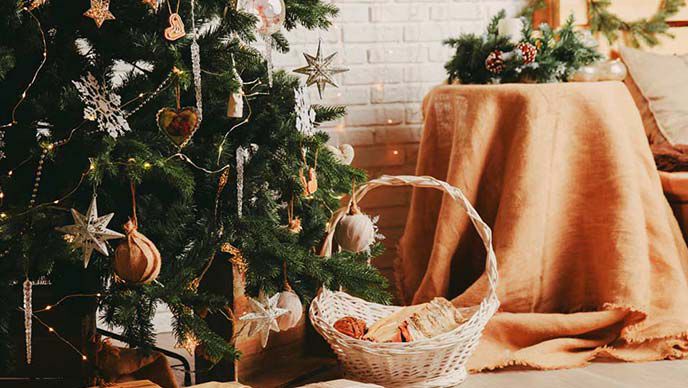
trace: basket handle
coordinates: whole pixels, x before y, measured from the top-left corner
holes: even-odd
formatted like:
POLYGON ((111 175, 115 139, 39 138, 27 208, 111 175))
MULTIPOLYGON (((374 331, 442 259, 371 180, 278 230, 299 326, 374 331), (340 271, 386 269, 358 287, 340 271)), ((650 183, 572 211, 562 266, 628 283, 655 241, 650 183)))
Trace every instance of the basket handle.
POLYGON ((352 196, 347 205, 337 210, 330 219, 325 240, 320 253, 324 257, 330 257, 332 254, 334 233, 338 224, 354 203, 354 198, 359 201, 370 191, 378 187, 389 186, 409 186, 435 189, 443 191, 460 204, 468 215, 482 240, 487 253, 485 270, 489 281, 488 299, 497 299, 496 293, 498 280, 498 275, 496 257, 493 247, 492 232, 489 226, 483 221, 478 213, 460 189, 445 182, 429 176, 392 176, 384 175, 376 179, 371 180, 359 187, 352 196))

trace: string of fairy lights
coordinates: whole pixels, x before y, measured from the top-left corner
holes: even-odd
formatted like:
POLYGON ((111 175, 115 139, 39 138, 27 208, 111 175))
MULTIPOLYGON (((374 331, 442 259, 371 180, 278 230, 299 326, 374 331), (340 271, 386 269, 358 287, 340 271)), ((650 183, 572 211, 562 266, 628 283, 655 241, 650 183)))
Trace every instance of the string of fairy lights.
MULTIPOLYGON (((96 169, 95 162, 91 159, 89 166, 81 175, 76 185, 63 196, 48 202, 36 204, 38 197, 46 159, 50 153, 68 144, 73 138, 75 133, 90 121, 86 119, 70 130, 67 137, 57 141, 40 143, 41 151, 39 155, 29 202, 28 209, 14 215, 20 216, 36 209, 49 206, 53 208, 68 211, 70 210, 57 205, 76 192, 82 186, 86 177, 96 169)), ((36 315, 36 313, 50 311, 68 299, 83 297, 101 298, 102 294, 72 294, 64 297, 55 303, 34 311, 31 306, 31 290, 27 295, 25 286, 24 308, 17 308, 25 314, 26 347, 27 363, 31 363, 31 329, 30 321, 34 320, 46 328, 48 332, 52 334, 80 356, 83 361, 88 361, 88 357, 55 329, 36 315)), ((39 19, 31 11, 37 7, 21 7, 21 11, 27 13, 34 22, 40 35, 42 46, 42 58, 26 87, 22 91, 20 97, 11 110, 10 120, 6 123, 0 125, 0 129, 4 131, 17 125, 17 111, 29 96, 30 91, 36 82, 48 59, 48 50, 44 31, 39 19)), ((143 92, 135 98, 123 104, 122 108, 140 100, 137 106, 125 113, 124 117, 127 118, 136 113, 159 94, 171 86, 172 82, 183 74, 182 70, 174 68, 155 90, 147 95, 143 92)), ((193 167, 208 174, 220 173, 230 168, 229 164, 215 170, 211 170, 201 167, 180 150, 167 159, 179 158, 193 167)), ((199 54, 196 47, 194 54, 194 81, 197 99, 201 99, 200 88, 200 67, 195 65, 200 61, 199 54)), ((12 169, 8 170, 6 177, 9 181, 14 176, 14 172, 31 161, 34 157, 29 157, 12 169)), ((0 206, 4 206, 6 197, 5 192, 0 185, 0 206)), ((10 216, 4 211, 0 211, 0 221, 6 221, 10 216)), ((248 122, 248 118, 230 128, 229 132, 248 122)), ((142 165, 144 170, 148 170, 153 166, 145 160, 142 165)), ((0 253, 0 259, 10 253, 10 247, 0 253)), ((194 42, 197 35, 194 24, 193 34, 194 42)), ((31 283, 26 272, 26 281, 31 288, 31 283)), ((198 106, 203 102, 197 101, 198 106)), ((223 148, 220 144, 220 153, 223 148)))
POLYGON ((0 125, 0 129, 4 129, 12 126, 16 124, 16 113, 21 104, 26 100, 29 91, 36 81, 47 60, 47 44, 44 31, 38 18, 33 13, 31 9, 23 6, 22 11, 27 12, 36 24, 40 33, 42 45, 42 58, 40 63, 29 82, 21 94, 20 98, 14 106, 11 112, 11 119, 7 124, 0 125))
MULTIPOLYGON (((41 185, 49 156, 53 155, 69 143, 79 131, 85 136, 99 132, 98 128, 81 131, 90 122, 97 121, 95 115, 91 109, 89 115, 85 114, 84 120, 69 130, 65 138, 55 141, 42 141, 37 137, 40 148, 39 152, 27 158, 6 173, 6 181, 10 181, 17 170, 37 159, 30 196, 27 208, 12 214, 2 211, 6 195, 0 186, 0 223, 11 217, 19 217, 41 208, 69 211, 71 210, 59 205, 64 202, 79 190, 87 180, 88 176, 98 170, 96 159, 90 158, 88 166, 82 173, 76 184, 58 198, 45 202, 39 202, 41 185)), ((260 79, 248 82, 241 82, 241 102, 246 101, 248 114, 226 131, 217 148, 217 165, 209 168, 199 165, 182 151, 186 142, 177 145, 177 151, 157 163, 165 163, 172 160, 179 159, 190 167, 209 175, 220 175, 219 186, 224 187, 231 164, 220 165, 224 149, 230 134, 239 127, 248 123, 253 113, 250 102, 256 96, 270 94, 262 90, 257 89, 263 85, 260 79)), ((89 361, 87 355, 71 343, 53 327, 40 318, 37 314, 51 311, 67 300, 74 298, 101 298, 103 294, 71 294, 38 310, 32 309, 31 292, 32 282, 29 278, 28 263, 25 267, 24 296, 24 307, 17 308, 24 313, 26 337, 27 364, 31 362, 31 322, 35 320, 80 356, 83 361, 89 361)), ((10 121, 0 125, 3 136, 7 129, 17 126, 17 112, 28 98, 32 88, 38 79, 48 59, 48 50, 45 32, 39 20, 31 11, 45 4, 45 0, 33 0, 28 7, 22 7, 21 11, 26 12, 34 22, 39 32, 42 44, 42 59, 11 111, 10 121)), ((171 87, 175 85, 178 101, 180 80, 185 71, 174 67, 152 92, 142 93, 123 104, 119 103, 119 95, 116 102, 118 110, 136 104, 133 108, 120 115, 129 131, 126 119, 137 113, 157 96, 171 87)), ((202 69, 200 65, 200 49, 198 45, 194 11, 195 0, 191 0, 191 56, 194 92, 199 126, 202 119, 202 106, 201 73, 213 74, 202 69)), ((240 217, 242 206, 239 194, 243 180, 243 164, 249 160, 248 150, 241 147, 236 149, 237 157, 237 206, 240 217)), ((192 332, 179 342, 191 353, 198 343, 192 332)), ((138 161, 131 158, 125 163, 116 162, 112 164, 130 165, 134 163, 140 163, 144 170, 150 170, 153 166, 149 160, 138 161)), ((268 78, 272 81, 270 54, 269 48, 265 56, 268 62, 268 78)), ((10 247, 0 253, 1 259, 10 253, 10 247)), ((334 72, 335 69, 322 69, 313 67, 308 69, 334 72)), ((234 321, 233 311, 229 308, 230 316, 226 318, 234 321)), ((27 230, 21 230, 18 235, 23 236, 27 230)), ((318 83, 320 94, 322 85, 318 83)), ((208 269, 207 265, 200 277, 208 269)), ((94 184, 94 193, 98 189, 94 184)), ((320 57, 320 49, 316 57, 320 57)), ((80 92, 85 93, 76 85, 80 92)), ((231 69, 236 73, 236 67, 231 69)), ((341 69, 337 72, 347 71, 341 69)))
MULTIPOLYGON (((48 304, 40 310, 33 310, 29 308, 25 308, 19 307, 18 309, 28 315, 34 320, 41 324, 49 332, 80 356, 81 360, 85 362, 90 361, 86 354, 85 354, 62 335, 52 326, 51 326, 41 319, 36 313, 51 311, 51 310, 69 299, 90 297, 97 298, 103 297, 101 293, 93 293, 91 294, 83 293, 73 294, 65 296, 52 304, 48 304)), ((30 352, 28 348, 26 352, 30 352)))
MULTIPOLYGON (((42 179, 48 156, 70 143, 76 133, 95 118, 91 117, 85 119, 68 131, 68 135, 61 140, 39 142, 41 149, 39 154, 29 201, 27 209, 12 215, 18 217, 41 208, 48 208, 64 211, 70 210, 58 205, 66 200, 79 190, 88 176, 97 169, 94 159, 90 159, 88 168, 82 172, 77 184, 63 195, 50 201, 38 203, 42 179)), ((194 168, 207 174, 225 174, 232 165, 219 166, 224 147, 230 134, 235 130, 249 122, 253 113, 250 102, 255 97, 269 93, 255 90, 263 84, 259 79, 248 82, 242 82, 242 87, 248 87, 248 93, 241 92, 242 99, 246 101, 248 113, 243 119, 229 128, 224 135, 218 147, 217 169, 210 169, 198 165, 179 148, 177 152, 166 158, 164 162, 177 158, 194 168)), ((31 305, 30 291, 27 307, 26 293, 24 307, 17 308, 24 313, 27 335, 27 363, 31 362, 31 332, 30 321, 34 320, 79 355, 84 362, 89 361, 87 355, 36 314, 51 311, 68 299, 88 297, 101 298, 103 294, 74 294, 68 295, 54 303, 34 311, 31 305)), ((29 7, 24 7, 20 10, 27 13, 34 22, 40 35, 42 46, 42 59, 11 111, 10 121, 0 125, 0 130, 5 131, 18 125, 17 116, 18 110, 29 97, 30 91, 36 82, 48 59, 48 50, 45 32, 39 20, 32 11, 45 3, 33 1, 29 7)), ((143 93, 121 105, 122 109, 138 101, 136 106, 124 114, 125 119, 136 113, 157 96, 172 86, 183 75, 183 71, 175 67, 153 92, 143 93)), ((200 56, 196 39, 197 33, 194 19, 192 25, 193 42, 192 55, 195 94, 198 108, 202 109, 201 81, 200 76, 201 71, 208 73, 200 68, 200 56)), ((35 155, 28 157, 16 166, 8 171, 6 175, 7 181, 11 181, 16 171, 34 160, 35 155)), ((11 215, 2 210, 7 195, 0 185, 0 221, 6 221, 11 215)), ((198 342, 191 334, 181 342, 182 346, 191 352, 198 342)), ((149 170, 153 167, 149 161, 143 161, 142 166, 144 170, 149 170)), ((28 266, 26 266, 25 283, 33 284, 28 275, 28 266)), ((2 259, 10 253, 10 247, 0 253, 2 259)), ((98 131, 96 130, 84 131, 84 135, 89 135, 98 131)), ((195 0, 191 0, 192 10, 195 0)), ((20 231, 19 236, 23 235, 25 231, 20 231)))

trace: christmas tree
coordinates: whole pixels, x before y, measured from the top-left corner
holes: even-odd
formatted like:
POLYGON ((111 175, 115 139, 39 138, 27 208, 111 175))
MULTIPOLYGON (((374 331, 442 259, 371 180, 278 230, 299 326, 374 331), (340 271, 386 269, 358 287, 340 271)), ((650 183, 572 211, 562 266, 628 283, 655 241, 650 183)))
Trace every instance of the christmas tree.
MULTIPOLYGON (((226 0, 22 0, 1 2, 0 48, 0 299, 0 367, 3 371, 27 360, 12 345, 9 320, 21 308, 28 330, 41 313, 31 306, 31 287, 38 283, 48 283, 54 293, 97 302, 103 323, 117 328, 137 347, 147 348, 156 342, 151 322, 158 304, 167 305, 174 316, 173 325, 178 342, 200 344, 204 357, 212 362, 237 356, 231 344, 211 330, 202 317, 207 313, 223 313, 231 321, 232 301, 203 286, 205 275, 214 262, 230 260, 244 271, 247 295, 254 297, 282 292, 287 282, 305 303, 322 287, 341 288, 375 302, 386 298, 384 278, 366 263, 381 250, 379 243, 360 253, 340 252, 325 260, 317 255, 329 217, 339 206, 341 197, 366 179, 364 173, 345 164, 326 147, 327 134, 316 130, 318 124, 344 115, 344 107, 311 106, 296 76, 270 69, 269 50, 288 51, 289 45, 281 31, 303 26, 310 29, 327 29, 338 9, 319 0, 261 0, 239 4, 226 0)), ((310 79, 322 87, 328 79, 310 79)), ((221 274, 231 283, 232 273, 221 274)), ((307 67, 303 72, 317 78, 307 67)))

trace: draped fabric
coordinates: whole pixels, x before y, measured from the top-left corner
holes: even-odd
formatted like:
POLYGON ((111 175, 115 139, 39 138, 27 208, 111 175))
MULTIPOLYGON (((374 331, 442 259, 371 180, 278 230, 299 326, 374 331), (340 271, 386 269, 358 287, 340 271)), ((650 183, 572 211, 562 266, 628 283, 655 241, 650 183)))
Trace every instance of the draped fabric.
MULTIPOLYGON (((493 231, 500 276, 499 291, 500 311, 490 322, 469 366, 474 371, 517 365, 546 369, 579 366, 599 356, 631 361, 684 358, 688 353, 688 251, 677 223, 666 200, 638 112, 624 84, 617 82, 594 83, 477 85, 446 85, 435 88, 424 100, 424 128, 416 174, 433 176, 461 188, 493 231)), ((485 252, 477 235, 460 207, 438 191, 415 189, 396 267, 399 293, 406 303, 422 303, 436 296, 451 297, 457 306, 477 305, 486 293, 487 281, 484 271, 485 252)))

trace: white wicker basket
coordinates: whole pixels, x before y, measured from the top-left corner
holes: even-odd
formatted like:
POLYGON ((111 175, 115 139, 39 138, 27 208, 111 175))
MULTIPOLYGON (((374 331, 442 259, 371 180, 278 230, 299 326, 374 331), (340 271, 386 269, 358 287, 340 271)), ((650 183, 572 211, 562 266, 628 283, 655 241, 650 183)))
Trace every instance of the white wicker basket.
POLYGON ((344 293, 323 289, 311 304, 309 315, 314 327, 327 341, 337 356, 346 375, 354 379, 377 384, 387 387, 448 387, 461 383, 467 376, 465 364, 477 345, 483 330, 488 321, 498 309, 499 303, 496 294, 498 275, 491 231, 459 189, 432 177, 402 176, 383 176, 366 183, 358 189, 349 204, 336 212, 330 221, 327 237, 322 252, 323 256, 331 256, 333 234, 337 224, 348 211, 354 198, 362 199, 368 191, 380 186, 412 186, 442 190, 461 205, 469 216, 483 241, 487 254, 486 272, 489 280, 489 293, 480 305, 464 309, 463 313, 470 314, 469 320, 452 331, 432 338, 405 343, 375 343, 356 339, 336 331, 332 325, 345 315, 363 319, 369 325, 401 308, 371 303, 344 293))

